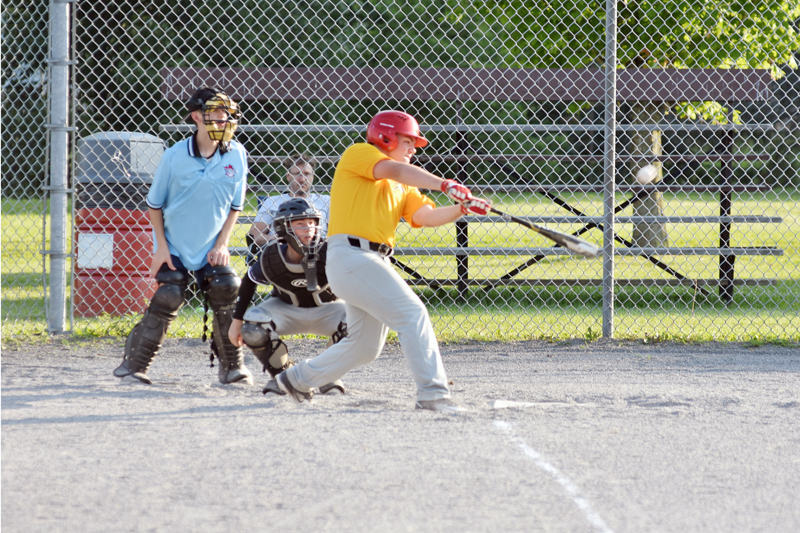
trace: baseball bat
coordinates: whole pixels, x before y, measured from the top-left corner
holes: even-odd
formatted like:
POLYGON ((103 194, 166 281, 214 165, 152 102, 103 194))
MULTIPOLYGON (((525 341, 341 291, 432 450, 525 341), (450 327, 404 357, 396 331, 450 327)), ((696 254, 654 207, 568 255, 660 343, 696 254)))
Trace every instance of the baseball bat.
POLYGON ((494 208, 490 208, 491 212, 501 216, 504 219, 517 223, 526 227, 553 241, 558 245, 566 248, 574 252, 589 258, 597 257, 599 253, 599 248, 595 245, 583 240, 570 235, 547 229, 533 224, 525 220, 503 212, 494 208))

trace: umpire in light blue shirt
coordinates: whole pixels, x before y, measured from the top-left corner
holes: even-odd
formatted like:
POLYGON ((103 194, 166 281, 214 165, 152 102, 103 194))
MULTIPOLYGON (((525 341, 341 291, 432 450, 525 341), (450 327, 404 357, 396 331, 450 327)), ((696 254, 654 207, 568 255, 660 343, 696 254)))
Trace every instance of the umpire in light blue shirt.
POLYGON ((230 257, 228 247, 230 237, 244 203, 248 170, 246 149, 232 138, 241 115, 237 104, 221 90, 204 87, 196 90, 186 105, 189 112, 186 121, 195 124, 197 129, 193 136, 177 143, 165 152, 158 167, 147 198, 150 219, 154 232, 154 251, 150 274, 158 283, 158 287, 143 317, 128 336, 121 365, 113 371, 121 380, 151 384, 146 372, 162 344, 169 325, 185 302, 187 289, 193 277, 207 298, 213 313, 212 356, 219 358, 219 381, 224 384, 239 382, 252 384, 252 375, 244 364, 242 348, 231 344, 228 334, 240 280, 233 268, 229 266, 230 257))

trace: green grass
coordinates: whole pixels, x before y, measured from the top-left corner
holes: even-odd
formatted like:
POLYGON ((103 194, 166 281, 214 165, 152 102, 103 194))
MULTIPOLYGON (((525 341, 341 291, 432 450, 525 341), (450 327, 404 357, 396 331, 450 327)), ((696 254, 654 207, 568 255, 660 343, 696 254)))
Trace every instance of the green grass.
POLYGON ((41 200, 15 200, 3 199, 0 208, 2 215, 2 306, 1 311, 3 337, 10 335, 32 335, 41 334, 46 331, 46 325, 42 269, 44 264, 40 252, 46 244, 42 244, 42 214, 44 207, 41 200))
MULTIPOLYGON (((734 224, 732 246, 774 246, 785 250, 779 257, 737 257, 736 278, 779 279, 777 286, 736 287, 734 300, 730 306, 719 300, 714 287, 707 296, 697 295, 688 287, 615 287, 615 338, 654 342, 669 340, 686 342, 717 341, 771 342, 792 345, 800 341, 800 192, 733 196, 733 215, 782 216, 782 224, 734 224)), ((416 289, 427 305, 440 341, 453 342, 461 340, 598 339, 602 330, 602 288, 596 287, 469 288, 464 295, 449 286, 440 290, 416 289)), ((41 200, 5 200, 2 204, 2 339, 44 336, 46 330, 42 276, 42 238, 41 200)), ((471 246, 550 247, 548 240, 517 225, 499 221, 495 224, 471 224, 469 229, 471 246)), ((514 277, 519 280, 546 278, 601 279, 603 261, 551 256, 514 277)), ((140 317, 132 315, 121 317, 75 318, 71 331, 77 338, 122 337, 140 317)), ((714 194, 665 194, 664 215, 717 216, 719 204, 714 194)), ((668 224, 670 246, 718 247, 718 226, 710 224, 668 224)), ((565 215, 564 210, 534 195, 494 195, 493 202, 509 213, 527 215, 565 215)), ((455 227, 413 230, 402 224, 397 236, 399 246, 455 246, 455 227)), ((676 256, 659 258, 689 278, 715 278, 718 274, 717 256, 676 256)), ((497 278, 524 262, 528 256, 470 257, 470 278, 497 278)), ((456 279, 455 257, 400 258, 427 278, 456 279)), ((615 277, 670 279, 669 275, 641 258, 615 257, 615 277)), ((171 336, 199 337, 202 331, 202 307, 195 299, 183 309, 170 331, 171 336)), ((602 196, 593 193, 564 198, 591 216, 602 216, 602 196)), ((241 225, 235 230, 232 245, 243 246, 247 226, 241 225)), ((599 244, 603 235, 596 229, 583 235, 586 239, 599 244)), ((630 239, 631 224, 617 224, 617 232, 630 239)), ((255 198, 251 196, 245 215, 255 215, 255 198)), ((579 225, 559 225, 559 231, 570 232, 579 229, 579 225)), ((233 266, 243 272, 244 258, 233 258, 233 266)))

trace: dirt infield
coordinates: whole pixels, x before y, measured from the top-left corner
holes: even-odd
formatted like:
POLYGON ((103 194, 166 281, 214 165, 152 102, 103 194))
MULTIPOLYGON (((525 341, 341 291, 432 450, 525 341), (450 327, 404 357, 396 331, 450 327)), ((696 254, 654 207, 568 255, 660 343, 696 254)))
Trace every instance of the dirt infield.
MULTIPOLYGON (((199 340, 170 340, 151 368, 152 386, 120 384, 111 374, 121 355, 120 343, 54 344, 5 349, 2 359, 2 531, 252 531, 270 528, 286 531, 738 531, 799 531, 800 519, 800 350, 774 346, 750 348, 737 344, 657 344, 605 341, 486 343, 445 345, 441 349, 455 399, 471 410, 455 416, 413 410, 414 386, 398 345, 389 345, 377 361, 344 377, 348 395, 316 398, 312 404, 297 405, 287 398, 266 399, 259 393, 265 374, 257 374, 257 386, 220 386, 199 340)), ((305 340, 289 342, 292 357, 312 357, 325 342, 305 340)), ((247 356, 251 370, 260 370, 252 357, 247 356)))

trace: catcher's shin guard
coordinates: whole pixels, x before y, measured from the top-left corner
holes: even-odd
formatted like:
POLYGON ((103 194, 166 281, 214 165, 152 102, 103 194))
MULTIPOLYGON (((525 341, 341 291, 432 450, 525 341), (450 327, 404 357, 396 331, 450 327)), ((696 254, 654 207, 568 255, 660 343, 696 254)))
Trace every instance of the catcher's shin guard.
POLYGON ((288 357, 288 350, 275 331, 275 325, 268 313, 255 306, 246 312, 241 331, 243 341, 252 351, 255 356, 263 365, 262 371, 267 372, 273 377, 294 364, 288 357))
POLYGON ((113 371, 114 376, 121 378, 131 378, 147 384, 151 383, 146 373, 153 359, 162 345, 169 325, 177 315, 185 300, 186 279, 182 271, 167 270, 158 273, 156 279, 160 284, 153 297, 142 319, 131 331, 126 341, 122 364, 113 371))
POLYGON ((240 280, 233 269, 228 266, 217 266, 209 269, 205 278, 208 300, 213 313, 213 326, 211 346, 212 354, 212 362, 215 355, 219 360, 219 370, 218 374, 220 383, 227 384, 242 381, 252 385, 252 375, 244 364, 244 358, 242 348, 233 345, 229 340, 228 331, 233 320, 232 316, 239 287, 240 280))
POLYGON ((347 337, 347 323, 343 321, 338 324, 337 331, 332 334, 325 348, 327 348, 339 342, 344 338, 347 337))
MULTIPOLYGON (((345 388, 341 379, 337 379, 337 380, 319 387, 320 393, 326 395, 341 394, 345 394, 346 392, 345 388)), ((339 342, 347 336, 347 323, 343 321, 337 326, 337 331, 332 334, 327 344, 326 348, 327 348, 339 342)))

